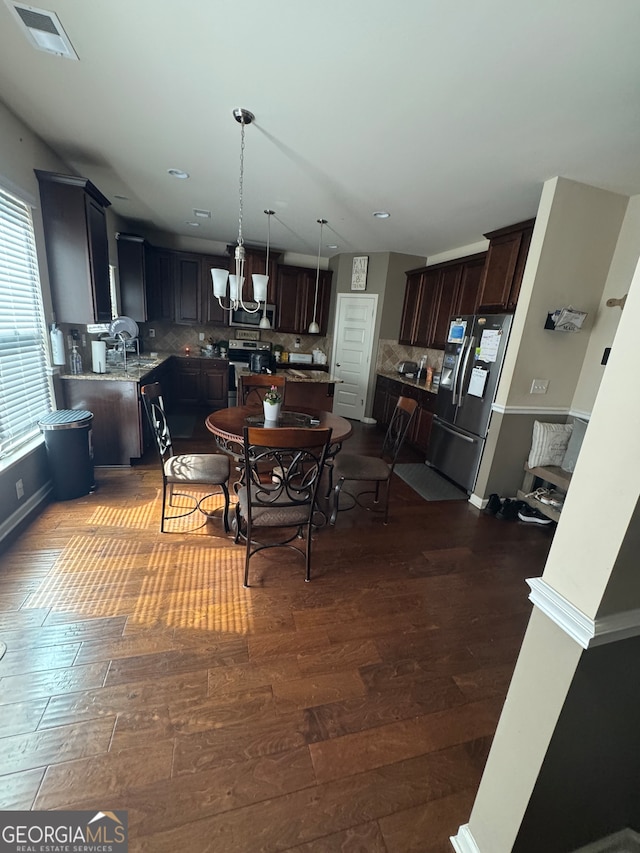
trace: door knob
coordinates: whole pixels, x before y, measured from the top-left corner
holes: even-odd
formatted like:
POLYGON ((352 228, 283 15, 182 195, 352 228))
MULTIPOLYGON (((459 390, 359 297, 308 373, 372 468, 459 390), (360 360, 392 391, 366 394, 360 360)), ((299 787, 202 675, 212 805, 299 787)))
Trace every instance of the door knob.
POLYGON ((340 363, 336 363, 336 367, 340 367, 341 365, 340 363))

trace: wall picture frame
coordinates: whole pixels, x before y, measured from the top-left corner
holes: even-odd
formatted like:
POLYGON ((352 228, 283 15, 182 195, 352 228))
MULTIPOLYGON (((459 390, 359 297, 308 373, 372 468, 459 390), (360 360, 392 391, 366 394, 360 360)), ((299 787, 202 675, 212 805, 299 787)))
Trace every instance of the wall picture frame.
POLYGON ((351 287, 351 291, 365 291, 366 289, 368 264, 368 256, 357 256, 353 258, 352 268, 351 287))

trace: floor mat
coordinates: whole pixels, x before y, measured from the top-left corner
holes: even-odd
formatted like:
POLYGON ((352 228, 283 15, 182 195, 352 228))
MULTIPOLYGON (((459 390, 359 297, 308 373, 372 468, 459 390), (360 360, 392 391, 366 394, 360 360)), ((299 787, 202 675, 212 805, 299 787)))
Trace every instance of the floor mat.
POLYGON ((172 414, 167 417, 170 432, 173 439, 178 438, 184 439, 191 438, 196 422, 196 416, 189 414, 172 414))
POLYGON ((428 501, 461 500, 468 498, 467 493, 440 475, 424 463, 404 463, 395 465, 395 473, 417 492, 422 498, 428 501))

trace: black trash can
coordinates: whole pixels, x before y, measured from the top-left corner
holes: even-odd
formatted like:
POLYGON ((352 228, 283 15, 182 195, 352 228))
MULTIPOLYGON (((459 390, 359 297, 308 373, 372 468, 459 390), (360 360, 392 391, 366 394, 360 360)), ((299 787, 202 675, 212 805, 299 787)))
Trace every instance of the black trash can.
POLYGON ((95 488, 91 428, 93 417, 92 412, 81 410, 58 410, 43 417, 39 422, 39 427, 43 433, 52 481, 54 498, 61 501, 73 499, 87 494, 95 488))

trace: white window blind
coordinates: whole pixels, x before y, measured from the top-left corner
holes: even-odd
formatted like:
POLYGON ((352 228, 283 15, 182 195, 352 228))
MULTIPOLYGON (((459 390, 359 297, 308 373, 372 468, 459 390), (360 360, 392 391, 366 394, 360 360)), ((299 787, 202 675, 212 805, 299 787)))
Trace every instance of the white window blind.
POLYGON ((31 212, 30 208, 17 198, 0 188, 0 458, 10 456, 17 448, 39 432, 38 421, 47 413, 54 409, 48 367, 47 333, 44 318, 31 212))

